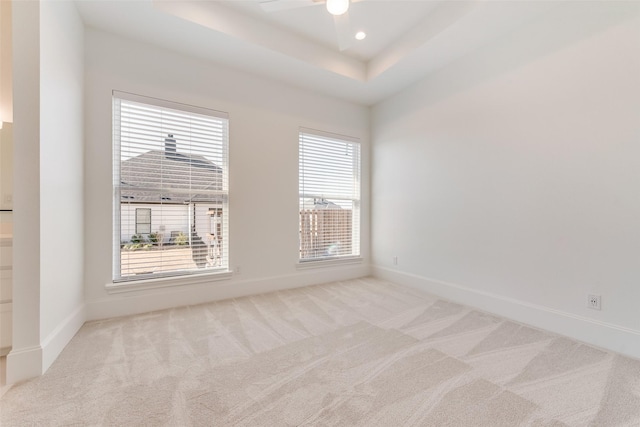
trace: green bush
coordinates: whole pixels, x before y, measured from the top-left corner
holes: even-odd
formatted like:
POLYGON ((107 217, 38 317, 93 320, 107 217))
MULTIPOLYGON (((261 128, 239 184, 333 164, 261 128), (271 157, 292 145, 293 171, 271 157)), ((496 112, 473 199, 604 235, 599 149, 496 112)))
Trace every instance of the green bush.
POLYGON ((181 232, 175 237, 174 242, 175 244, 180 246, 187 245, 188 243, 188 237, 185 233, 181 232))
POLYGON ((161 233, 157 232, 154 232, 149 234, 149 240, 152 244, 157 245, 160 243, 161 243, 163 236, 161 233))
POLYGON ((140 234, 135 234, 131 237, 131 241, 134 245, 135 244, 145 243, 147 240, 144 235, 140 234))
POLYGON ((153 244, 149 243, 131 243, 124 245, 122 249, 132 251, 141 250, 147 250, 153 247, 153 244))

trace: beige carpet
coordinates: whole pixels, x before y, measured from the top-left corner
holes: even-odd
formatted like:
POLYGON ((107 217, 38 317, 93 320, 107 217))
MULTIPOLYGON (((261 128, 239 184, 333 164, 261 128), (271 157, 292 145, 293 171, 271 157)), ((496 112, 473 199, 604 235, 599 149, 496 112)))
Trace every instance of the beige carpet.
POLYGON ((313 425, 318 426, 640 426, 640 362, 426 295, 412 289, 372 279, 361 279, 86 324, 43 377, 12 387, 0 402, 0 425, 5 426, 94 425, 251 426, 313 425))

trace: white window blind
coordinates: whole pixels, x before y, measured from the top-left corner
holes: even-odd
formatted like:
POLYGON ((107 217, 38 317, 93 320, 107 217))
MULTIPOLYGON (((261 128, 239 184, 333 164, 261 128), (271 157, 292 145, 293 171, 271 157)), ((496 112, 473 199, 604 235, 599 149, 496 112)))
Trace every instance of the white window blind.
POLYGON ((314 131, 302 130, 299 136, 299 205, 300 261, 329 259, 360 255, 360 145, 357 140, 314 131))
POLYGON ((114 198, 114 282, 144 279, 159 276, 189 274, 213 270, 227 270, 228 263, 228 119, 226 114, 212 110, 119 92, 113 92, 114 198))

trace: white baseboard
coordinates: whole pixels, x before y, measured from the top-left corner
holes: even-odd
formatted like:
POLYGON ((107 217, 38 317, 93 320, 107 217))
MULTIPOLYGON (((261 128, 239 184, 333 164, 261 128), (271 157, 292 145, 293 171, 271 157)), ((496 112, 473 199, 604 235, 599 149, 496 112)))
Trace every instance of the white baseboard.
POLYGON ((51 365, 80 328, 85 323, 85 306, 82 304, 52 331, 39 345, 25 348, 13 348, 7 356, 7 375, 6 380, 7 384, 14 384, 18 382, 42 375, 51 365))
POLYGON ((85 305, 83 303, 62 322, 41 342, 42 352, 42 373, 46 372, 65 347, 86 321, 85 305))
POLYGON ((14 384, 35 377, 39 376, 43 373, 42 368, 42 346, 35 346, 21 349, 12 349, 7 356, 6 363, 6 384, 9 385, 14 384))
POLYGON ((436 280, 379 266, 372 266, 372 273, 375 277, 415 288, 441 297, 456 302, 476 308, 536 327, 619 353, 633 358, 640 359, 640 331, 604 322, 507 297, 477 290, 463 286, 436 280))
POLYGON ((233 298, 301 287, 335 281, 346 280, 367 276, 371 273, 368 264, 322 267, 300 271, 295 274, 247 280, 234 279, 201 284, 188 285, 110 295, 106 298, 86 302, 87 320, 96 320, 137 314, 175 307, 191 305, 233 298))

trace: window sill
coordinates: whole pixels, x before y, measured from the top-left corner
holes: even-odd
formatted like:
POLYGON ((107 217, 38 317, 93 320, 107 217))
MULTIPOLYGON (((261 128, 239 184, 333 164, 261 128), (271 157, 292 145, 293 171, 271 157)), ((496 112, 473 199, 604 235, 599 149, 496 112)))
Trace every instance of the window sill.
POLYGON ((364 261, 362 257, 344 257, 342 258, 327 258, 316 260, 303 261, 299 261, 296 265, 296 269, 309 269, 331 267, 346 265, 360 264, 364 261))
POLYGON ((183 275, 177 276, 161 277, 111 283, 106 284, 105 288, 108 294, 113 294, 154 289, 206 283, 230 279, 232 276, 232 272, 228 270, 221 270, 223 271, 212 272, 201 274, 183 275))

